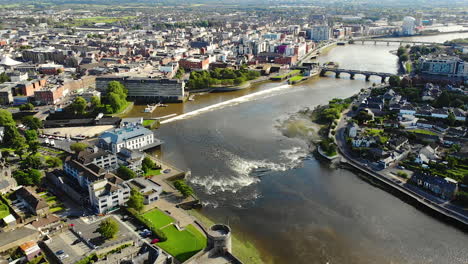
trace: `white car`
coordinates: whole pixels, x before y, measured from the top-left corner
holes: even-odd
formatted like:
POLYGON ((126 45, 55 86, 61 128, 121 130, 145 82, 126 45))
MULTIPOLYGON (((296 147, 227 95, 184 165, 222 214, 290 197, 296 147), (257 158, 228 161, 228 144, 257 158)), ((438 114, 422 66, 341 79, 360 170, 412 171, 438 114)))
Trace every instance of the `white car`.
POLYGON ((67 254, 62 254, 64 255, 60 255, 59 258, 60 259, 64 259, 69 257, 69 255, 67 254))

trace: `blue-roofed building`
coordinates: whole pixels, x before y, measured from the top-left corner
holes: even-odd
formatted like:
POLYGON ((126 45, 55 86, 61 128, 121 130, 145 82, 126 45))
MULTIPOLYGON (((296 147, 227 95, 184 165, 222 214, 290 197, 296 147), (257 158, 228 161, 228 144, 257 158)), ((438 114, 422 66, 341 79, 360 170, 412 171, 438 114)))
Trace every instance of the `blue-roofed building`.
POLYGON ((139 125, 129 125, 123 127, 104 132, 99 137, 98 145, 102 148, 110 151, 114 153, 120 152, 122 148, 126 148, 132 150, 139 150, 141 151, 162 145, 162 141, 154 137, 153 131, 139 125))

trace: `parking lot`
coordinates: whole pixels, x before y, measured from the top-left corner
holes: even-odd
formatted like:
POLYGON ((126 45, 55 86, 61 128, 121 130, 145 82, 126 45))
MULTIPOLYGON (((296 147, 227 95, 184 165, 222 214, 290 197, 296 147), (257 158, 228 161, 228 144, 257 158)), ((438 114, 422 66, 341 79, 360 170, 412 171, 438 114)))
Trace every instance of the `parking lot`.
POLYGON ((48 245, 48 246, 53 253, 63 250, 64 253, 59 255, 67 256, 60 261, 65 264, 69 264, 74 263, 81 259, 86 255, 89 254, 92 249, 90 248, 84 243, 71 231, 68 230, 58 235, 53 237, 48 245))
POLYGON ((73 127, 69 127, 51 128, 43 129, 43 133, 49 135, 51 135, 59 137, 71 137, 73 138, 78 136, 87 137, 94 137, 99 134, 103 132, 111 129, 115 127, 111 125, 104 125, 102 126, 93 126, 73 127))
MULTIPOLYGON (((73 224, 75 229, 91 246, 102 247, 109 246, 107 245, 117 243, 120 241, 137 240, 138 238, 136 235, 119 221, 117 219, 116 221, 119 225, 119 232, 116 238, 110 241, 108 240, 104 240, 96 230, 98 229, 100 222, 107 217, 104 217, 90 223, 86 223, 80 218, 68 222, 69 224, 73 224)), ((112 215, 108 217, 114 218, 112 215)))

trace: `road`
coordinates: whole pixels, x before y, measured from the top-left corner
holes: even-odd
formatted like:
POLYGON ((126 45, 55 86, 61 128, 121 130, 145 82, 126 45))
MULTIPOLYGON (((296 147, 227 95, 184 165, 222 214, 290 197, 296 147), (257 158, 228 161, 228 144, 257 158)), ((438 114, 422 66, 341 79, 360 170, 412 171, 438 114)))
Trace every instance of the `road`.
POLYGON ((352 113, 348 108, 342 115, 338 122, 337 126, 335 140, 339 151, 343 158, 352 166, 362 171, 384 183, 396 189, 420 202, 422 204, 442 214, 452 218, 468 226, 468 212, 462 208, 448 202, 422 190, 410 184, 397 180, 382 173, 376 171, 369 168, 367 163, 364 163, 354 158, 346 144, 346 139, 345 134, 348 116, 349 118, 352 113))

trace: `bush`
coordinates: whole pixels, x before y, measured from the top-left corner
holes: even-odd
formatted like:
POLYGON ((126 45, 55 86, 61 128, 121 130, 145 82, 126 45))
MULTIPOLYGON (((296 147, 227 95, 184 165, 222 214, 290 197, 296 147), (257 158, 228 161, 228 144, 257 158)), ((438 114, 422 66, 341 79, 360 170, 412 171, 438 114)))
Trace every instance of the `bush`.
POLYGON ((396 173, 398 174, 397 175, 400 177, 407 179, 408 178, 408 174, 406 172, 400 171, 396 173))
POLYGON ((185 198, 193 194, 194 193, 192 188, 186 184, 183 180, 177 180, 175 181, 174 182, 174 187, 181 192, 181 193, 185 198))

